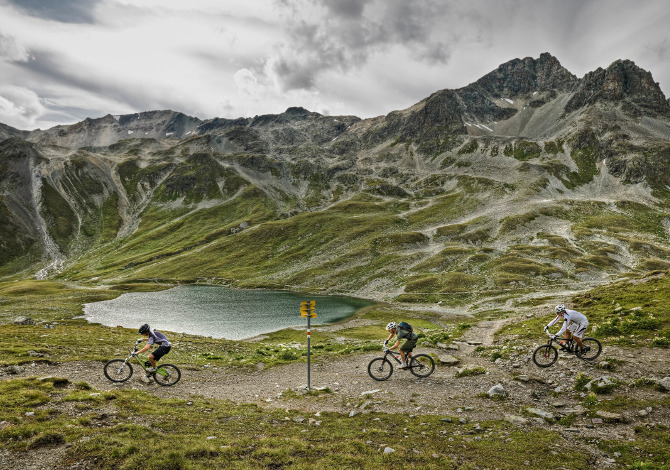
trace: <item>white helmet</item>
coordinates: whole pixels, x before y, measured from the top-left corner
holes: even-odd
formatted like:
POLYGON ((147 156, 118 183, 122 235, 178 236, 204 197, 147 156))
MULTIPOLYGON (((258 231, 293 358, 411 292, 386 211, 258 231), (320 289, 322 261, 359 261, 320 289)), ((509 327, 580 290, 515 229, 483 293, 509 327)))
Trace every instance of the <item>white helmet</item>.
POLYGON ((397 327, 396 322, 391 322, 387 324, 386 329, 387 330, 393 330, 397 329, 397 327))
POLYGON ((565 307, 564 304, 560 304, 555 307, 555 310, 556 314, 560 314, 561 312, 565 311, 565 307))

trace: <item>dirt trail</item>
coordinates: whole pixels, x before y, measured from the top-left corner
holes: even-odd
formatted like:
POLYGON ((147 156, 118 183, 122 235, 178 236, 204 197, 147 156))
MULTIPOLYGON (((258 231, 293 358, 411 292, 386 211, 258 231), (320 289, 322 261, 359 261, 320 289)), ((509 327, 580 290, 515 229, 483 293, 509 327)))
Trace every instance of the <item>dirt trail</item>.
MULTIPOLYGON (((214 367, 182 367, 182 380, 174 387, 161 387, 141 375, 136 367, 134 376, 125 384, 112 384, 103 374, 101 363, 89 361, 54 364, 37 364, 23 368, 22 376, 64 376, 74 383, 84 381, 101 390, 132 388, 144 390, 157 396, 180 398, 188 400, 200 397, 230 400, 237 402, 256 403, 265 407, 295 409, 307 412, 332 411, 344 413, 361 412, 361 403, 369 400, 364 409, 368 411, 424 413, 467 416, 469 420, 500 419, 505 413, 518 414, 521 407, 542 406, 552 410, 557 409, 556 402, 568 408, 581 402, 584 398, 572 390, 572 382, 579 371, 594 377, 616 375, 627 381, 642 376, 666 376, 665 361, 653 351, 646 353, 613 348, 603 354, 603 359, 610 357, 624 361, 616 374, 596 369, 595 364, 584 362, 573 356, 562 356, 556 365, 548 369, 539 369, 529 359, 534 345, 515 346, 508 358, 494 363, 474 352, 477 345, 489 346, 494 343, 494 334, 507 320, 483 321, 466 331, 456 350, 448 351, 418 347, 416 352, 431 353, 438 358, 451 354, 462 361, 455 366, 447 366, 438 362, 435 372, 427 379, 419 379, 409 372, 396 369, 388 381, 378 382, 371 379, 367 371, 368 362, 382 353, 368 353, 341 357, 317 358, 312 361, 311 387, 330 391, 316 396, 302 395, 307 383, 307 367, 305 363, 296 363, 264 369, 242 370, 238 368, 214 367), (503 384, 509 398, 501 402, 480 398, 498 383, 503 384), (457 369, 483 367, 487 372, 481 375, 457 377, 457 369), (567 391, 559 400, 551 393, 561 382, 567 391), (524 381, 514 380, 519 374, 529 378, 524 381), (639 367, 639 362, 645 363, 644 369, 639 367)), ((0 380, 17 377, 0 372, 0 380)), ((632 392, 645 394, 645 390, 639 389, 632 392)))
MULTIPOLYGON (((37 364, 26 366, 18 376, 50 376, 67 377, 72 383, 87 382, 97 390, 139 389, 159 397, 180 398, 191 402, 199 398, 223 399, 241 403, 255 403, 265 408, 295 410, 307 417, 324 411, 352 414, 374 412, 440 415, 465 424, 464 431, 481 421, 506 419, 515 422, 509 426, 538 426, 558 432, 570 439, 576 438, 590 449, 598 463, 606 464, 608 457, 596 448, 587 444, 592 439, 635 440, 635 425, 654 423, 670 424, 670 408, 659 406, 643 415, 636 409, 622 410, 620 422, 595 424, 581 405, 585 395, 574 390, 575 377, 580 371, 596 378, 608 374, 624 384, 641 377, 664 377, 668 375, 666 354, 659 354, 659 350, 629 350, 609 346, 603 354, 603 360, 616 359, 616 372, 606 372, 573 356, 561 356, 557 364, 547 369, 539 369, 528 359, 535 345, 528 344, 512 346, 509 357, 492 362, 474 351, 477 345, 489 346, 495 344, 494 333, 505 324, 504 320, 482 322, 466 331, 456 350, 417 348, 417 352, 431 353, 438 357, 451 354, 461 360, 457 366, 447 366, 438 362, 435 372, 429 378, 419 379, 407 371, 396 370, 386 382, 375 382, 367 374, 367 365, 372 358, 380 356, 381 352, 352 355, 347 357, 319 358, 312 362, 311 383, 314 389, 328 389, 316 395, 305 394, 306 363, 296 363, 264 369, 242 370, 238 368, 182 366, 182 380, 174 387, 161 387, 137 373, 125 384, 113 384, 103 376, 103 363, 88 361, 54 364, 37 364), (558 419, 564 416, 576 416, 569 428, 555 421, 551 424, 541 418, 528 416, 521 411, 526 408, 537 408, 550 413, 558 419), (486 394, 490 388, 501 383, 508 396, 502 401, 488 399, 486 394), (458 377, 456 371, 475 367, 484 368, 486 374, 458 377)), ((623 386, 615 392, 640 402, 658 402, 665 399, 665 393, 653 388, 623 386)), ((28 460, 16 460, 17 468, 49 469, 52 457, 35 452, 28 460)), ((0 368, 0 381, 17 377, 0 368)))

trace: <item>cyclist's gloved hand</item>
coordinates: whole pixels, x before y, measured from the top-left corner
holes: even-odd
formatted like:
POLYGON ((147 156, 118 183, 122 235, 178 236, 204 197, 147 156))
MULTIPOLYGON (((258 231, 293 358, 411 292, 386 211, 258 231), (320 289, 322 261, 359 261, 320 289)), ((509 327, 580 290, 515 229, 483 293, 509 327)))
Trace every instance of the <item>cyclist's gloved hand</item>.
POLYGON ((389 351, 389 348, 388 347, 384 347, 383 350, 385 352, 389 351))
POLYGON ((142 342, 142 339, 137 339, 135 344, 138 344, 142 342))
POLYGON ((136 356, 137 352, 136 351, 132 351, 134 352, 131 352, 131 357, 132 357, 136 356))

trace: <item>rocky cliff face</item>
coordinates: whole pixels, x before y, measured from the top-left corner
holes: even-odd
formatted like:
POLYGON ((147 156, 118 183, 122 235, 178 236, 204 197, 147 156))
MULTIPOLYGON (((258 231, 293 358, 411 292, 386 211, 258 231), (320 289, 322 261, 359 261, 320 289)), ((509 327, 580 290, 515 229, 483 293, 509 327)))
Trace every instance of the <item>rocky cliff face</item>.
POLYGON ((410 108, 369 120, 350 116, 325 116, 300 108, 252 118, 198 120, 170 110, 88 120, 33 133, 0 126, 0 273, 9 274, 23 269, 80 280, 96 278, 109 282, 150 277, 176 279, 221 278, 238 285, 317 287, 426 303, 473 289, 523 289, 531 286, 601 281, 635 270, 669 269, 670 191, 670 105, 650 74, 625 60, 577 79, 548 53, 537 58, 515 59, 461 89, 438 91, 410 108))

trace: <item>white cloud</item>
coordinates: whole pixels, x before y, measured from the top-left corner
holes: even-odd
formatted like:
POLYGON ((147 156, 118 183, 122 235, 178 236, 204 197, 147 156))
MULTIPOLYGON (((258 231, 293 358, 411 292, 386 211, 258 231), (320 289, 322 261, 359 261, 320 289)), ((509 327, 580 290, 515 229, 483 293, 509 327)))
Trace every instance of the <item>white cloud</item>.
POLYGON ((34 127, 36 122, 46 111, 39 98, 36 93, 26 88, 18 86, 5 86, 0 88, 0 121, 13 127, 22 129, 34 127))
POLYGON ((0 34, 0 58, 16 62, 26 62, 32 58, 27 49, 16 41, 14 37, 3 35, 5 34, 0 34))
MULTIPOLYGON (((247 0, 243 2, 222 2, 218 0, 101 0, 89 3, 79 0, 68 0, 66 4, 83 8, 80 22, 58 20, 68 11, 65 4, 53 3, 48 15, 30 15, 16 6, 20 0, 0 0, 0 74, 4 85, 32 89, 33 97, 47 112, 26 112, 24 123, 44 127, 55 122, 75 122, 85 116, 93 117, 158 109, 171 109, 204 119, 218 117, 233 118, 280 112, 293 105, 319 112, 369 117, 408 107, 440 89, 463 87, 509 60, 550 52, 569 70, 580 77, 619 58, 630 59, 651 72, 666 93, 670 92, 670 72, 663 59, 668 56, 670 5, 666 0, 647 0, 633 3, 623 0, 414 0, 247 0)), ((18 113, 17 102, 3 98, 4 116, 18 113)))

